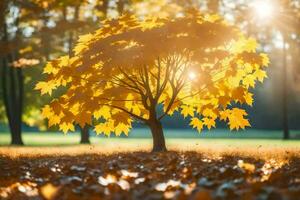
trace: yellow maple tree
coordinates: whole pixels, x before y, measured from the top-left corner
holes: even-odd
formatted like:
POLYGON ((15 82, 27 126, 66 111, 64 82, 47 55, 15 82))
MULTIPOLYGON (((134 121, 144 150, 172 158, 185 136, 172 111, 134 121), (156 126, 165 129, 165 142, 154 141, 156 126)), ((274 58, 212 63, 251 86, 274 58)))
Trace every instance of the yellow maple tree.
POLYGON ((60 129, 65 132, 74 130, 74 124, 87 125, 93 125, 98 134, 103 133, 107 136, 114 132, 117 136, 123 133, 128 134, 134 120, 142 122, 150 127, 153 138, 153 151, 165 151, 166 149, 161 121, 165 116, 170 115, 177 111, 190 120, 190 125, 200 132, 205 126, 209 129, 216 126, 216 119, 227 122, 230 129, 243 129, 251 124, 246 118, 247 113, 239 106, 243 104, 253 105, 253 94, 248 91, 254 87, 257 81, 262 82, 266 75, 264 68, 268 66, 269 62, 267 55, 256 52, 258 43, 252 38, 248 38, 236 27, 229 24, 221 18, 215 15, 209 15, 190 10, 177 18, 152 18, 141 20, 132 15, 123 15, 118 19, 106 20, 101 28, 94 32, 80 37, 74 49, 74 56, 70 57, 66 56, 54 60, 47 64, 44 71, 48 79, 37 84, 36 89, 40 90, 42 94, 52 94, 52 91, 62 87, 66 88, 65 92, 43 108, 43 116, 48 119, 51 125, 59 125, 60 129))

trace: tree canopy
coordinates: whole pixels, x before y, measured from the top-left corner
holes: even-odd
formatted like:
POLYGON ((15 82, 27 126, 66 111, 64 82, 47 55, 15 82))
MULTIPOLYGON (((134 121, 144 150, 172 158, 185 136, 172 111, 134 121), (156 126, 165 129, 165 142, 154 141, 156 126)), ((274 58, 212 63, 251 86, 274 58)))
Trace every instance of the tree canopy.
POLYGON ((153 120, 159 120, 178 111, 185 117, 189 117, 191 126, 200 132, 205 126, 209 129, 216 126, 216 119, 224 121, 228 124, 230 129, 243 129, 251 124, 246 118, 247 112, 239 106, 243 104, 252 105, 253 101, 253 94, 248 90, 254 87, 257 81, 262 82, 266 76, 265 68, 269 63, 268 55, 256 53, 257 44, 254 38, 248 38, 236 27, 229 24, 217 15, 201 14, 193 9, 176 18, 152 18, 141 20, 132 15, 126 14, 117 19, 104 21, 102 27, 93 33, 82 35, 74 48, 74 56, 63 56, 48 63, 44 69, 47 79, 38 83, 35 88, 41 91, 41 94, 50 94, 61 87, 66 88, 62 95, 55 97, 51 103, 43 108, 43 116, 49 120, 49 126, 58 125, 63 132, 74 131, 74 124, 80 124, 83 128, 86 124, 94 125, 95 131, 106 135, 128 133, 134 120, 140 121, 148 124, 153 120), (163 105, 163 109, 159 111, 159 105, 163 105))

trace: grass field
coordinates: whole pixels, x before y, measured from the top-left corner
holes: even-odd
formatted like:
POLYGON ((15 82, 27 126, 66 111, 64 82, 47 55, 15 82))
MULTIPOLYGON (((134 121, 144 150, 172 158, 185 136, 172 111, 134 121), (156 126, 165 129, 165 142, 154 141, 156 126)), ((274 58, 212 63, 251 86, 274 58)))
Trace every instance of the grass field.
MULTIPOLYGON (((98 136, 92 136, 91 139, 92 145, 78 145, 80 138, 79 133, 73 133, 65 135, 61 133, 27 133, 23 134, 23 138, 26 145, 25 147, 9 147, 10 138, 9 134, 3 132, 0 136, 0 154, 5 155, 9 155, 13 157, 24 156, 47 155, 65 154, 69 155, 97 153, 98 154, 109 154, 119 152, 150 151, 152 142, 151 138, 147 137, 141 138, 132 136, 128 138, 126 137, 113 137, 109 138, 98 136)), ((294 140, 284 141, 275 137, 275 139, 268 139, 265 135, 269 134, 274 136, 277 132, 261 133, 265 136, 261 138, 249 138, 251 133, 253 135, 259 135, 258 131, 249 133, 246 137, 237 137, 237 134, 231 133, 232 138, 226 137, 220 138, 210 137, 203 135, 198 135, 198 137, 191 137, 183 138, 175 137, 177 133, 172 135, 172 131, 167 131, 167 136, 166 140, 168 149, 178 151, 197 151, 208 154, 226 154, 269 157, 282 157, 294 155, 300 155, 300 140, 294 140), (275 151, 277 155, 273 155, 275 151)), ((216 135, 225 135, 229 133, 217 132, 216 135)), ((185 133, 190 136, 190 132, 185 133)), ((139 132, 135 132, 136 136, 139 132)), ((242 133, 245 135, 248 133, 242 133)))
MULTIPOLYGON (((271 131, 250 129, 250 130, 235 132, 237 131, 232 131, 217 129, 210 131, 204 131, 200 134, 194 130, 188 129, 166 129, 164 133, 168 141, 172 141, 173 139, 177 139, 189 141, 195 141, 200 142, 204 139, 204 141, 208 141, 212 138, 214 142, 217 141, 226 141, 230 143, 239 143, 237 139, 242 139, 244 142, 256 144, 257 143, 256 139, 262 142, 271 140, 277 144, 279 140, 280 145, 287 145, 297 143, 296 140, 285 142, 281 142, 282 135, 282 131, 271 131), (248 139, 250 140, 243 140, 248 139)), ((49 132, 23 132, 23 138, 26 145, 33 146, 41 146, 64 145, 69 145, 78 144, 80 137, 78 133, 70 133, 65 135, 61 133, 49 132)), ((95 136, 97 135, 95 133, 91 133, 91 140, 93 144, 99 144, 103 145, 115 141, 123 141, 124 138, 126 142, 134 141, 137 139, 141 139, 140 142, 145 141, 146 143, 151 140, 151 135, 148 129, 140 128, 135 128, 130 132, 129 136, 116 137, 112 136, 108 138, 102 135, 95 136)), ((0 132, 0 145, 8 145, 10 142, 10 135, 6 132, 0 132)), ((296 131, 291 131, 291 138, 299 138, 300 132, 296 131)))

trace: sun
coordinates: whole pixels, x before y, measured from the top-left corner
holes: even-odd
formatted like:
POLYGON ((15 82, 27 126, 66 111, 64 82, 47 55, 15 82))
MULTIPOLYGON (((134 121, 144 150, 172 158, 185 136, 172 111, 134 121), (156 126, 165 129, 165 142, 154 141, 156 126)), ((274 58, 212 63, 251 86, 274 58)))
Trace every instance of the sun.
POLYGON ((268 0, 258 0, 253 2, 252 6, 255 16, 256 16, 260 19, 268 19, 272 18, 274 11, 274 7, 272 3, 268 0))
POLYGON ((198 75, 194 74, 196 73, 191 71, 188 75, 189 79, 191 80, 195 80, 197 76, 198 75))

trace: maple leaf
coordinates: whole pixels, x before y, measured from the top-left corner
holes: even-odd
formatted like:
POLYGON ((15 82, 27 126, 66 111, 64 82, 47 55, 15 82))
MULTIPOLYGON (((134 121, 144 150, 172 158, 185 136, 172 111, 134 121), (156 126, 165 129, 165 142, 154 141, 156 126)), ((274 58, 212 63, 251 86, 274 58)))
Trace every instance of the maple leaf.
POLYGON ((247 88, 252 87, 254 88, 255 86, 255 76, 253 75, 248 75, 243 79, 243 83, 247 88))
POLYGON ((59 125, 59 129, 62 131, 64 132, 62 133, 67 133, 69 131, 74 131, 75 129, 74 125, 72 123, 68 123, 64 122, 63 123, 59 125))
POLYGON ((61 67, 68 66, 70 62, 70 60, 69 56, 63 56, 58 59, 59 60, 59 64, 61 67))
POLYGON ((204 125, 202 121, 200 119, 196 118, 192 118, 190 124, 193 128, 196 128, 198 132, 201 132, 203 129, 203 125, 204 125))
POLYGON ((246 103, 251 106, 253 105, 253 100, 254 102, 253 98, 253 94, 249 92, 248 92, 244 94, 244 98, 246 103))
POLYGON ((92 114, 89 112, 83 112, 79 113, 75 118, 75 121, 83 128, 86 124, 90 125, 91 124, 92 114))
POLYGON ((232 98, 236 101, 243 103, 245 99, 244 98, 244 94, 245 96, 246 89, 242 87, 237 87, 239 88, 234 88, 232 91, 232 98))
POLYGON ((109 136, 114 130, 113 126, 113 122, 104 122, 106 123, 101 123, 97 125, 96 125, 94 130, 97 134, 101 134, 102 133, 106 135, 107 136, 109 136))
POLYGON ((141 111, 139 106, 137 105, 133 105, 132 108, 132 112, 136 115, 140 116, 141 115, 141 111))
POLYGON ((268 56, 266 55, 268 54, 261 53, 260 55, 262 58, 262 62, 263 66, 268 67, 270 63, 270 60, 268 56))
POLYGON ((47 92, 50 96, 52 95, 52 91, 57 88, 55 82, 54 84, 51 80, 50 82, 40 82, 36 84, 35 90, 40 90, 42 95, 47 94, 47 92))
POLYGON ((250 125, 250 124, 248 120, 243 117, 248 115, 247 114, 245 110, 237 108, 233 108, 235 109, 232 109, 230 115, 228 117, 229 122, 228 123, 230 127, 230 130, 236 129, 237 130, 241 129, 245 129, 245 127, 249 127, 250 125))
POLYGON ((231 110, 227 109, 226 110, 220 111, 220 120, 227 121, 229 117, 230 113, 231 115, 231 110))
POLYGON ((78 44, 74 47, 74 51, 73 49, 75 55, 79 55, 84 49, 87 49, 87 46, 83 44, 78 44))
POLYGON ((211 118, 203 118, 203 122, 205 126, 206 125, 208 129, 212 129, 211 128, 216 126, 215 120, 211 118))
POLYGON ((125 133, 123 134, 128 135, 130 128, 130 126, 123 123, 119 123, 116 127, 115 130, 115 134, 118 136, 122 134, 120 133, 125 133))
POLYGON ((230 104, 230 100, 231 100, 228 96, 221 96, 219 99, 220 106, 221 104, 224 108, 228 107, 226 106, 230 104))
POLYGON ((51 118, 54 114, 52 110, 49 105, 47 105, 43 107, 42 112, 42 116, 45 118, 51 118))
POLYGON ((44 74, 57 74, 59 70, 52 66, 54 65, 50 62, 48 62, 45 67, 43 71, 44 74))
POLYGON ((256 70, 254 73, 254 76, 261 82, 263 82, 266 77, 267 79, 267 75, 266 71, 262 70, 258 69, 260 70, 256 70))
POLYGON ((255 39, 253 38, 248 38, 250 39, 246 40, 245 46, 245 50, 249 52, 255 52, 255 51, 257 47, 257 43, 255 39))
POLYGON ((94 116, 97 120, 98 119, 102 117, 105 119, 107 119, 111 117, 110 109, 111 110, 108 106, 102 106, 100 109, 94 112, 94 116))
POLYGON ((217 118, 217 116, 213 110, 209 108, 205 108, 202 113, 203 116, 205 117, 209 117, 215 119, 217 118))
POLYGON ((190 106, 186 106, 185 105, 181 106, 181 113, 184 117, 185 119, 188 115, 189 116, 193 117, 194 115, 194 108, 190 106))
POLYGON ((58 125, 60 123, 61 119, 58 115, 53 115, 49 118, 48 122, 48 126, 51 127, 55 125, 58 125))

